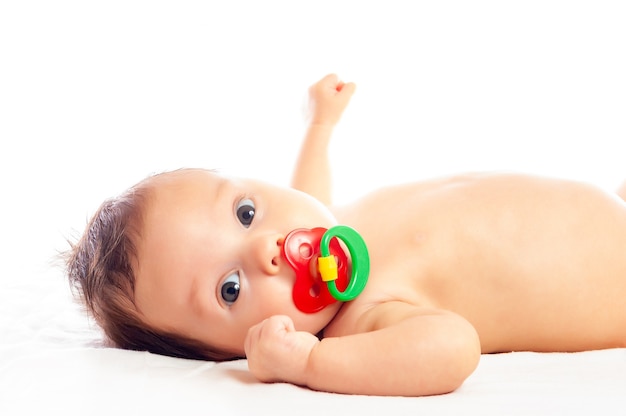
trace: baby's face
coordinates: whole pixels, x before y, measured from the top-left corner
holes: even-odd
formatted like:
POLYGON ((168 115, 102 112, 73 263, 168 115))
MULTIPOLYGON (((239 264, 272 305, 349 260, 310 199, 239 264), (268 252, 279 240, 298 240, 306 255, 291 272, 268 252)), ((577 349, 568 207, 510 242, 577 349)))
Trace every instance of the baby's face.
POLYGON ((291 297, 296 275, 281 256, 281 247, 284 237, 295 228, 331 227, 336 221, 324 206, 308 195, 288 188, 281 188, 250 180, 229 178, 204 170, 182 170, 154 177, 155 194, 148 202, 142 236, 137 246, 138 258, 135 289, 137 306, 147 323, 159 329, 170 331, 202 341, 212 346, 243 355, 244 338, 251 326, 272 315, 281 314, 290 316, 294 321, 296 329, 316 333, 323 329, 338 310, 339 304, 332 305, 315 314, 299 312, 291 297))

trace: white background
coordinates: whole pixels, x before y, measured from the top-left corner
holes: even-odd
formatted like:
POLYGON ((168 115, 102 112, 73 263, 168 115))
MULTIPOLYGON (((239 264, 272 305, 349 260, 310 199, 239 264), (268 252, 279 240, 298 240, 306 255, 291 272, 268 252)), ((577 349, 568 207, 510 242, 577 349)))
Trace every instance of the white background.
POLYGON ((76 236, 103 199, 112 196, 153 172, 191 166, 213 168, 287 185, 303 129, 303 110, 308 86, 331 71, 359 85, 336 133, 332 147, 337 201, 342 202, 379 185, 474 170, 511 170, 585 180, 612 191, 626 176, 626 14, 623 2, 591 1, 310 1, 23 1, 0 2, 0 162, 2 283, 39 274, 65 245, 65 238, 76 236))

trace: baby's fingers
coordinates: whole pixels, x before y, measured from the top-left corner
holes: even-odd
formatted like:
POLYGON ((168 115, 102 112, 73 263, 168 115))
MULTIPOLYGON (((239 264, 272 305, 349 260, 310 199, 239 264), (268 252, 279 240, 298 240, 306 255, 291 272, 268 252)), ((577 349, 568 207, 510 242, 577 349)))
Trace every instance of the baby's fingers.
POLYGON ((253 349, 263 342, 268 343, 276 342, 280 338, 284 337, 284 332, 291 332, 295 330, 292 320, 287 316, 278 315, 270 317, 255 325, 249 329, 244 344, 244 348, 247 356, 253 351, 253 349))
POLYGON ((311 95, 324 94, 330 94, 332 95, 344 91, 351 95, 354 91, 355 87, 355 83, 346 83, 339 79, 338 75, 334 74, 329 74, 324 77, 310 88, 311 95))
POLYGON ((352 96, 354 93, 356 89, 356 84, 352 82, 347 83, 341 82, 336 87, 337 92, 347 96, 348 98, 352 96))
POLYGON ((316 85, 321 87, 330 88, 336 88, 341 82, 337 74, 332 73, 325 76, 314 85, 316 85))

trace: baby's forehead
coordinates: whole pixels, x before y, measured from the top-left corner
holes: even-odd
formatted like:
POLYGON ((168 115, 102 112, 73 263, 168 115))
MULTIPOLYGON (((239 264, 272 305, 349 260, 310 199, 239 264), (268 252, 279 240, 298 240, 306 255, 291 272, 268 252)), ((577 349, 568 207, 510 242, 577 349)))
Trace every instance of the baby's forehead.
POLYGON ((204 219, 208 216, 215 221, 219 221, 232 214, 234 201, 243 198, 243 195, 253 195, 260 200, 267 190, 253 180, 227 175, 209 169, 187 168, 158 174, 150 178, 146 185, 148 197, 143 210, 144 217, 150 226, 153 220, 162 221, 164 217, 170 216, 191 218, 198 217, 204 219))
POLYGON ((136 189, 142 189, 148 193, 153 199, 169 194, 179 193, 189 188, 201 186, 206 188, 217 187, 218 184, 224 180, 222 176, 212 170, 197 168, 184 168, 155 174, 146 178, 135 186, 136 189))
POLYGON ((254 179, 232 175, 209 169, 197 168, 185 168, 157 174, 147 178, 144 185, 150 195, 149 205, 158 205, 162 203, 175 204, 176 197, 185 200, 193 199, 205 202, 209 199, 216 203, 235 194, 254 194, 256 198, 261 199, 268 196, 275 197, 281 197, 287 188, 278 187, 265 182, 254 179))
POLYGON ((182 168, 175 170, 167 171, 155 174, 145 179, 146 184, 159 187, 174 184, 178 182, 182 182, 191 181, 199 177, 203 177, 207 179, 213 178, 216 180, 220 177, 215 171, 207 169, 197 168, 182 168))
POLYGON ((168 257, 169 250, 162 251, 157 255, 153 254, 163 249, 164 241, 182 241, 184 236, 192 235, 200 228, 197 224, 212 219, 213 215, 207 215, 213 206, 214 197, 221 181, 219 176, 211 171, 203 169, 192 169, 188 168, 156 174, 148 178, 140 186, 146 190, 147 197, 142 208, 142 216, 141 239, 137 242, 139 263, 154 263, 168 257))

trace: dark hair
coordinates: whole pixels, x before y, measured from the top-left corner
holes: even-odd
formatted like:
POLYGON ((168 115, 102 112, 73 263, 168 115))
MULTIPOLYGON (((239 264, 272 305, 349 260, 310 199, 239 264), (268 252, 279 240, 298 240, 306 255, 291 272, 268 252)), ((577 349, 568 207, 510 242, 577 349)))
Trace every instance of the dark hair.
POLYGON ((67 273, 73 293, 80 300, 108 338, 119 348, 142 351, 183 358, 213 360, 220 361, 238 358, 231 353, 216 350, 199 341, 173 333, 159 330, 151 327, 143 321, 134 301, 135 277, 133 265, 137 264, 136 241, 141 238, 141 231, 143 224, 143 212, 151 194, 149 178, 116 198, 106 200, 99 208, 89 222, 83 236, 75 243, 70 242, 70 250, 64 255, 67 273))

